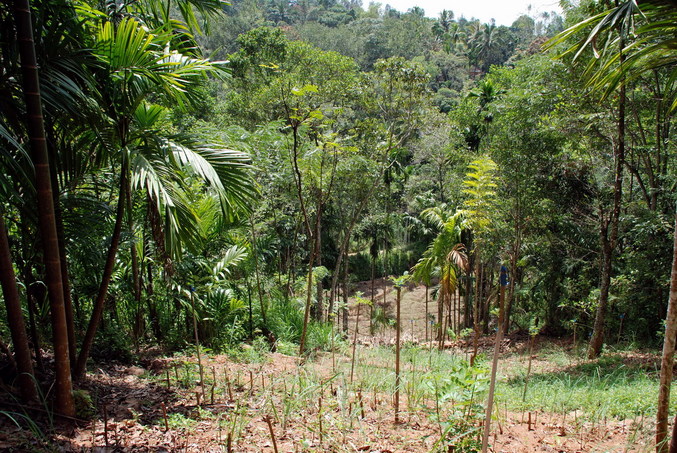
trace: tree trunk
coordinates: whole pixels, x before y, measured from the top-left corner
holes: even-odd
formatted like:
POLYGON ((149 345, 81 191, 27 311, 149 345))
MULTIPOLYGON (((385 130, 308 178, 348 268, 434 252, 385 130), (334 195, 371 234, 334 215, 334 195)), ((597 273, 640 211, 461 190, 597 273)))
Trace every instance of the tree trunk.
MULTIPOLYGON (((322 321, 323 317, 323 286, 322 279, 318 278, 316 282, 316 291, 317 297, 314 306, 313 318, 317 321, 322 321)), ((321 234, 321 206, 318 210, 318 218, 316 219, 315 232, 316 266, 322 266, 322 260, 321 245, 322 241, 321 234)))
POLYGON ((127 226, 132 240, 130 246, 130 250, 132 273, 132 285, 135 304, 135 312, 133 330, 134 342, 138 353, 139 339, 142 333, 142 315, 141 292, 141 278, 136 242, 137 236, 134 231, 134 225, 132 203, 132 195, 129 185, 126 190, 127 220, 127 226))
POLYGON ((480 332, 480 305, 481 295, 480 290, 481 274, 481 266, 479 256, 479 247, 477 247, 475 251, 476 258, 475 271, 476 283, 474 303, 473 324, 473 352, 470 359, 470 365, 473 366, 478 352, 478 344, 480 332))
POLYGON ((164 339, 164 334, 161 327, 158 310, 153 300, 154 290, 153 284, 154 284, 152 265, 149 261, 147 265, 147 271, 146 300, 152 330, 158 343, 162 343, 164 339))
POLYGON ((312 252, 309 259, 309 267, 307 277, 307 283, 306 287, 307 291, 305 307, 304 314, 304 320, 302 329, 302 333, 300 341, 299 351, 299 355, 303 356, 305 352, 306 344, 307 329, 310 317, 311 306, 312 302, 312 294, 313 266, 315 258, 315 247, 312 247, 312 252))
MULTIPOLYGON (((609 292, 613 254, 617 242, 622 196, 623 170, 625 163, 625 129, 626 89, 622 83, 619 94, 617 142, 614 152, 615 163, 614 180, 614 196, 612 210, 608 221, 602 219, 601 237, 603 257, 600 287, 600 295, 598 308, 594 324, 594 328, 588 351, 588 356, 591 360, 599 355, 603 344, 605 319, 609 292)), ((619 62, 621 66, 625 59, 622 50, 624 46, 624 41, 621 37, 619 62)), ((600 216, 604 219, 604 214, 600 211, 600 216)))
POLYGON ((658 400, 656 430, 656 449, 657 453, 666 453, 669 449, 666 441, 668 428, 668 415, 673 369, 675 346, 677 334, 677 213, 675 219, 674 241, 673 248, 673 260, 671 273, 670 292, 665 324, 665 331, 661 362, 659 394, 658 400))
MULTIPOLYGON (((503 331, 505 307, 505 283, 507 283, 507 279, 499 281, 500 288, 499 291, 499 318, 497 324, 497 332, 495 340, 494 351, 492 363, 489 392, 487 399, 482 446, 482 452, 485 453, 488 451, 488 443, 490 431, 495 389, 497 371, 499 354, 504 332, 503 331)), ((500 271, 503 273, 504 269, 500 271)))
POLYGON ((374 311, 376 302, 375 287, 375 278, 376 262, 376 258, 371 254, 371 299, 369 319, 369 324, 370 334, 373 334, 374 329, 373 325, 374 311))
POLYGON ((600 282, 600 296, 595 318, 592 337, 589 345, 588 358, 592 359, 597 357, 600 353, 604 342, 604 331, 611 276, 611 269, 612 251, 610 245, 604 236, 601 239, 603 243, 602 248, 602 260, 600 282))
POLYGON ((115 223, 100 286, 94 305, 87 331, 83 340, 81 350, 76 364, 75 375, 78 379, 84 377, 86 370, 86 364, 104 308, 109 285, 114 268, 122 227, 126 197, 126 193, 128 186, 129 169, 127 156, 124 156, 121 171, 117 210, 115 223))
POLYGON ((442 348, 443 334, 444 305, 444 290, 442 287, 442 282, 440 282, 440 289, 437 295, 437 303, 438 307, 437 320, 438 328, 437 339, 440 343, 440 349, 442 348))
POLYGON ((258 243, 257 236, 253 219, 253 214, 250 218, 250 224, 252 236, 252 240, 255 269, 255 274, 257 289, 259 300, 263 325, 268 329, 267 322, 267 312, 261 282, 259 271, 259 264, 258 243))
POLYGON ((65 313, 59 249, 55 218, 47 148, 46 144, 36 57, 34 43, 29 0, 14 0, 14 13, 18 44, 21 61, 23 91, 25 98, 27 119, 26 123, 30 140, 31 156, 35 170, 35 181, 37 196, 38 219, 42 241, 51 313, 56 377, 55 388, 56 403, 55 408, 56 412, 68 416, 75 416, 75 408, 73 400, 67 326, 65 313))
POLYGON ((0 212, 0 279, 6 308, 8 325, 10 331, 15 352, 15 358, 18 374, 18 382, 22 397, 26 400, 37 400, 37 393, 34 381, 34 374, 26 330, 22 312, 20 299, 15 277, 4 218, 4 213, 0 212))
MULTIPOLYGON (((342 282, 343 304, 343 330, 345 335, 347 336, 348 330, 348 317, 349 313, 348 304, 348 280, 349 260, 346 259, 344 263, 344 270, 342 282)), ((371 328, 371 318, 370 320, 370 330, 371 328)))
MULTIPOLYGON (((62 281, 65 313, 66 318, 71 369, 75 369, 76 349, 75 330, 69 273, 68 270, 66 250, 65 245, 66 241, 61 209, 59 201, 58 181, 56 167, 56 151, 53 146, 48 146, 48 155, 51 160, 50 167, 50 173, 52 188, 53 201, 59 248, 62 281)), ((52 127, 48 125, 48 130, 52 132, 52 127)))
POLYGON ((508 294, 505 303, 505 311, 503 319, 503 331, 506 336, 509 332, 510 322, 510 318, 515 296, 515 287, 517 276, 517 258, 520 247, 519 243, 521 242, 517 239, 514 245, 512 254, 510 258, 509 279, 508 294))

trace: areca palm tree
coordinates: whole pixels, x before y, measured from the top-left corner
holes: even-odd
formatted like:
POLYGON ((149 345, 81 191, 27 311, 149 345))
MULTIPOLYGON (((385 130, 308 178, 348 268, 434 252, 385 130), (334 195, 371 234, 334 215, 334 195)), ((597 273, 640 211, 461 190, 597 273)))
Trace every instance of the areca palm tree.
POLYGON ((172 36, 162 30, 156 33, 150 32, 132 17, 125 17, 117 23, 103 19, 98 26, 94 51, 99 67, 95 74, 101 94, 99 104, 107 106, 97 143, 101 162, 108 162, 119 169, 119 186, 115 223, 98 293, 76 366, 76 376, 84 375, 87 358, 103 311, 104 303, 114 266, 121 233, 127 195, 132 190, 144 188, 150 199, 165 211, 167 222, 171 227, 166 231, 170 247, 177 251, 177 239, 183 238, 190 244, 193 235, 187 226, 195 223, 189 207, 181 201, 180 195, 183 177, 190 174, 202 179, 219 198, 224 215, 232 217, 255 193, 254 185, 247 175, 247 155, 219 147, 201 145, 192 137, 167 136, 157 127, 165 110, 162 106, 147 104, 151 97, 185 109, 198 100, 195 88, 201 84, 209 74, 217 74, 222 68, 217 64, 183 54, 171 48, 172 36))
POLYGON ((45 132, 40 91, 40 78, 38 72, 31 16, 31 8, 28 0, 15 0, 14 5, 15 24, 22 72, 23 91, 27 116, 26 126, 30 143, 31 158, 35 171, 35 187, 37 194, 38 215, 49 293, 56 367, 56 410, 66 416, 75 416, 75 408, 71 391, 72 390, 66 316, 65 312, 57 232, 54 217, 54 204, 50 173, 50 167, 45 137, 45 132))
POLYGON ((461 242, 461 236, 464 220, 464 214, 461 210, 451 213, 445 205, 424 210, 421 215, 424 219, 435 226, 438 231, 438 235, 424 252, 422 257, 413 269, 413 276, 415 280, 422 282, 429 286, 432 282, 432 278, 437 277, 439 281, 438 304, 438 321, 439 325, 438 338, 441 346, 444 335, 443 327, 444 307, 445 303, 450 304, 452 294, 457 290, 459 273, 468 271, 468 259, 465 247, 461 242))

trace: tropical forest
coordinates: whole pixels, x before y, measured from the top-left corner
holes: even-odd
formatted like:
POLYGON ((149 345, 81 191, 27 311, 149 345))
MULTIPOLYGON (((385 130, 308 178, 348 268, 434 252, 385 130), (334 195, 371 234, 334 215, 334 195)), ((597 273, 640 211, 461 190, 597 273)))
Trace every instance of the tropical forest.
POLYGON ((677 149, 674 137, 677 108, 677 3, 673 0, 561 0, 555 12, 528 8, 509 25, 467 17, 450 5, 435 16, 416 5, 403 12, 385 3, 336 0, 6 0, 0 10, 0 452, 432 452, 642 452, 677 453, 677 395, 671 391, 677 335, 677 149))

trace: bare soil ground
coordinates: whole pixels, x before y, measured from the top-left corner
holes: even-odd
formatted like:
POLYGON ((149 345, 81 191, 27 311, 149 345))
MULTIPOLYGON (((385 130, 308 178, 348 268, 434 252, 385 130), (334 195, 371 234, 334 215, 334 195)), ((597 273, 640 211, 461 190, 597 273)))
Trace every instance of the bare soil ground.
MULTIPOLYGON (((185 363, 193 363, 193 357, 157 359, 146 364, 147 368, 114 366, 91 375, 86 387, 92 395, 96 395, 100 409, 92 421, 69 426, 62 424, 57 427, 49 442, 41 442, 24 429, 17 428, 6 418, 0 418, 0 447, 3 451, 132 452, 217 452, 230 451, 239 452, 275 452, 274 437, 278 452, 322 451, 347 452, 430 452, 439 438, 439 427, 423 413, 403 411, 400 423, 394 424, 394 410, 388 396, 376 394, 340 394, 339 386, 330 384, 308 389, 310 393, 297 407, 285 408, 279 395, 292 392, 281 383, 293 381, 318 366, 326 372, 332 360, 326 354, 310 367, 301 365, 298 358, 274 353, 262 364, 236 364, 224 356, 212 356, 206 365, 206 374, 217 377, 213 401, 209 384, 206 389, 206 401, 202 398, 199 377, 184 388, 176 386, 176 369, 180 380, 184 379, 185 363), (162 411, 166 411, 169 429, 165 423, 162 411), (165 384, 169 370, 170 388, 165 384), (273 435, 267 422, 269 416, 273 435), (320 432, 320 418, 324 422, 320 432)), ((576 421, 578 414, 558 415, 540 412, 520 413, 506 412, 499 407, 491 443, 493 452, 646 452, 651 446, 642 444, 634 420, 610 420, 598 425, 576 421)))
MULTIPOLYGON (((0 451, 126 452, 302 452, 418 452, 437 451, 441 427, 431 415, 435 410, 432 401, 412 408, 404 398, 399 423, 395 423, 392 395, 371 391, 356 391, 346 384, 350 366, 349 355, 323 353, 305 363, 296 357, 271 352, 258 363, 239 363, 222 354, 204 358, 204 391, 194 356, 148 357, 137 366, 106 365, 90 374, 83 386, 99 408, 89 420, 73 423, 55 422, 53 430, 42 406, 22 409, 0 394, 0 451), (32 431, 21 417, 22 412, 36 422, 32 431), (16 425, 2 410, 14 415, 21 426, 16 425)), ((651 450, 651 434, 639 420, 605 420, 597 423, 585 422, 580 413, 556 414, 541 412, 515 413, 498 406, 490 443, 492 452, 643 452, 651 450)), ((402 307, 404 338, 421 344, 425 338, 425 288, 419 287, 405 292, 402 307)), ((504 367, 509 371, 512 361, 525 360, 526 338, 513 337, 506 339, 503 348, 507 355, 504 367)), ((389 343, 393 333, 386 331, 375 342, 368 334, 368 319, 360 322, 360 349, 369 348, 374 342, 389 343)), ((567 371, 562 367, 534 360, 534 370, 567 371)), ((655 356, 635 355, 626 358, 654 366, 655 356)), ((467 343, 456 342, 448 345, 462 354, 467 348, 467 343)), ((493 344, 492 338, 483 338, 481 348, 488 352, 493 344)), ((351 326, 356 317, 352 311, 351 326)))

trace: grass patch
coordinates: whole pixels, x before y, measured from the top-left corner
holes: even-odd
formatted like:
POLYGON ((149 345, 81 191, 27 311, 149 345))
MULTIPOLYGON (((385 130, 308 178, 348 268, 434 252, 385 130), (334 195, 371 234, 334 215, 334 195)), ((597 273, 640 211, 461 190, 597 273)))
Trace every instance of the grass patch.
MULTIPOLYGON (((530 375, 525 399, 523 398, 527 371, 527 359, 508 358, 502 366, 510 375, 504 383, 498 387, 497 399, 511 410, 520 411, 539 410, 556 413, 567 413, 580 410, 580 417, 590 420, 601 420, 607 418, 628 419, 655 413, 658 393, 658 371, 650 361, 635 360, 623 354, 610 354, 593 361, 588 361, 574 355, 568 355, 560 350, 540 351, 538 355, 539 362, 546 362, 556 368, 546 371, 538 371, 530 375)), ((677 399, 672 397, 673 404, 677 399)))

